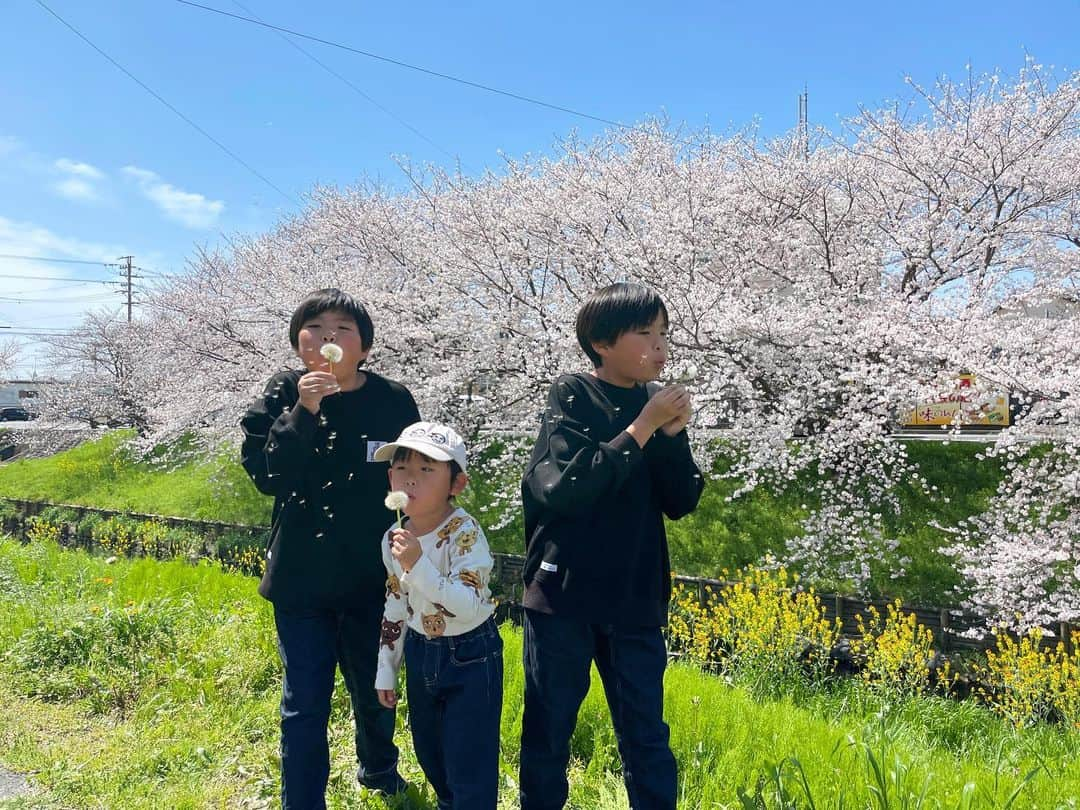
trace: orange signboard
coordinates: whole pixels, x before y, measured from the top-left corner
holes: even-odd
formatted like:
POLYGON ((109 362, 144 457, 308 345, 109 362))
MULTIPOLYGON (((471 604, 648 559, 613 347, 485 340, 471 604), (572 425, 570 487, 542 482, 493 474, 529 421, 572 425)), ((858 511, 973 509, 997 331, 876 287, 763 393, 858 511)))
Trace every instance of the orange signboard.
POLYGON ((934 401, 920 403, 905 416, 904 426, 976 425, 1005 427, 1010 424, 1009 402, 1007 396, 999 396, 990 401, 975 405, 972 401, 975 397, 963 390, 972 388, 975 379, 973 375, 965 374, 959 376, 959 386, 957 390, 934 401))

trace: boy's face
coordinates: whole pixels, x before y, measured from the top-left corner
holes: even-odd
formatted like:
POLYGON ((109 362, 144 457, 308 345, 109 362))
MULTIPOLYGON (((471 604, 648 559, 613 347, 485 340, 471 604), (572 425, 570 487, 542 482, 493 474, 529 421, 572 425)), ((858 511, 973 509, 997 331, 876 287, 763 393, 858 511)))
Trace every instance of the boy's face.
POLYGON ((651 324, 620 334, 614 342, 608 345, 593 344, 603 363, 598 370, 600 376, 610 382, 628 387, 636 383, 645 383, 659 378, 668 357, 668 325, 662 315, 658 315, 651 324))
POLYGON ((409 496, 409 502, 404 511, 410 518, 422 522, 425 517, 434 518, 443 514, 446 510, 450 496, 459 494, 465 487, 468 478, 462 472, 452 481, 448 462, 434 460, 416 451, 411 451, 406 458, 392 462, 389 471, 390 488, 394 491, 403 491, 409 496))
POLYGON ((360 362, 366 359, 370 349, 364 350, 357 325, 352 317, 344 312, 332 310, 315 316, 304 322, 297 336, 297 353, 309 371, 330 371, 330 363, 319 352, 326 343, 334 342, 342 349, 342 360, 332 365, 336 377, 347 377, 354 374, 360 362))

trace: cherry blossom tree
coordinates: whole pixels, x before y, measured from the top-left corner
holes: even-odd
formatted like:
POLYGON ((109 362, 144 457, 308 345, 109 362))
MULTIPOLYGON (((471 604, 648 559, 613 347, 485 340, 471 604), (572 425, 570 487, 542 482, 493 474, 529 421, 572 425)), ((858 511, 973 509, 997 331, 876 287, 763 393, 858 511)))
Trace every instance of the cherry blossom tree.
MULTIPOLYGON (((900 482, 926 483, 893 431, 911 405, 955 392, 960 372, 976 375, 969 409, 1007 393, 1023 403, 1024 417, 1001 431, 986 453, 1006 458, 1007 478, 986 513, 961 526, 941 527, 970 584, 968 602, 991 619, 1019 626, 1080 616, 1080 496, 1080 319, 1076 313, 1080 242, 1080 74, 1056 82, 1031 63, 1010 83, 995 75, 917 88, 905 109, 864 110, 838 132, 764 141, 752 130, 721 136, 677 131, 660 121, 607 133, 589 142, 570 137, 551 155, 512 160, 478 178, 404 165, 408 193, 372 186, 314 189, 305 210, 267 233, 194 255, 188 272, 150 293, 144 326, 124 336, 137 361, 137 398, 151 443, 196 431, 208 441, 235 440, 237 418, 273 370, 298 362, 287 345, 287 322, 294 305, 313 288, 337 286, 357 294, 372 310, 377 336, 369 367, 409 384, 427 417, 450 420, 472 436, 474 448, 501 448, 500 462, 512 469, 541 417, 544 390, 559 372, 588 368, 572 331, 576 309, 593 290, 617 280, 635 280, 659 290, 671 311, 672 375, 692 386, 698 411, 691 433, 701 456, 730 455, 743 491, 790 486, 798 477, 816 481, 802 533, 791 540, 787 557, 807 573, 865 589, 874 567, 901 576, 907 561, 886 528, 900 482)), ((505 517, 517 504, 513 477, 492 508, 505 517)))
POLYGON ((5 340, 0 340, 0 380, 9 373, 14 366, 19 354, 19 349, 18 344, 13 340, 7 339, 5 340))
POLYGON ((146 376, 152 372, 154 362, 152 340, 148 322, 127 323, 106 312, 94 312, 87 315, 80 324, 68 333, 47 338, 51 367, 65 383, 43 386, 40 407, 46 416, 78 421, 91 428, 126 426, 134 427, 139 434, 146 434, 150 427, 149 402, 146 396, 146 376))

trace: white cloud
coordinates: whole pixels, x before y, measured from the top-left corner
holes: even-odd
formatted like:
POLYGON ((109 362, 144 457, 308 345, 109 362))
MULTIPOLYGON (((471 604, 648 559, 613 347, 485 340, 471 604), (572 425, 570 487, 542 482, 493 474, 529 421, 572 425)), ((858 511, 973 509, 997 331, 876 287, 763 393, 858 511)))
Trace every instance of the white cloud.
POLYGON ((125 166, 122 172, 137 182, 143 195, 157 205, 167 217, 190 228, 208 228, 214 226, 225 207, 224 201, 211 200, 201 194, 185 191, 163 181, 155 172, 134 166, 125 166))
POLYGON ((0 158, 6 157, 13 154, 21 149, 21 142, 15 136, 3 135, 0 138, 0 158))
POLYGON ((96 167, 90 164, 65 158, 60 158, 53 162, 53 169, 65 175, 65 178, 56 182, 51 185, 52 190, 60 196, 70 200, 81 202, 96 202, 102 198, 97 184, 106 179, 105 173, 96 167))
POLYGON ((123 168, 123 172, 129 176, 140 181, 142 183, 153 183, 159 180, 158 175, 152 171, 129 165, 123 168))
MULTIPOLYGON (((0 253, 31 256, 41 256, 95 261, 99 260, 103 263, 116 262, 116 256, 123 254, 124 248, 120 245, 104 245, 61 236, 44 227, 29 222, 12 220, 0 215, 0 253)), ((70 275, 68 272, 58 272, 56 267, 47 265, 37 264, 44 275, 70 275)), ((3 272, 22 273, 25 269, 21 260, 5 259, 5 267, 10 266, 7 262, 16 262, 18 269, 3 272)))
POLYGON ((77 178, 69 178, 69 179, 53 184, 52 188, 57 194, 68 199, 79 201, 91 202, 100 199, 100 196, 95 188, 87 181, 77 178))
POLYGON ((95 180, 103 179, 105 175, 101 170, 87 163, 75 161, 65 158, 59 158, 54 164, 56 168, 66 173, 95 180))
MULTIPOLYGON (((116 263, 117 257, 133 253, 130 245, 97 243, 64 236, 32 222, 14 220, 0 216, 0 253, 10 256, 47 257, 93 262, 100 261, 102 265, 50 263, 26 259, 4 258, 0 263, 3 274, 19 277, 0 279, 0 324, 16 328, 0 330, 0 340, 21 328, 64 328, 77 324, 88 311, 103 308, 115 311, 123 301, 115 286, 97 283, 78 284, 83 279, 118 279, 116 267, 103 266, 116 263)), ((48 371, 42 361, 41 345, 30 335, 21 334, 13 337, 22 350, 13 374, 23 378, 48 371)))

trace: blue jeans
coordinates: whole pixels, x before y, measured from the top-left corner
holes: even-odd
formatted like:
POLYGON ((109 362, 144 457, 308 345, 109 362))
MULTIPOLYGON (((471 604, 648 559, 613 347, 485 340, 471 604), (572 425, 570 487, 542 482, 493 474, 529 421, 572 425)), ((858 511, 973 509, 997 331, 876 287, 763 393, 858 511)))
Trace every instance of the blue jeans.
POLYGON ((595 661, 604 688, 615 731, 630 806, 635 810, 672 810, 676 807, 677 766, 669 745, 669 728, 663 720, 663 679, 667 658, 661 627, 622 627, 594 624, 526 609, 524 623, 525 696, 520 761, 520 797, 522 810, 545 810, 564 807, 568 794, 567 770, 570 754, 570 742, 579 709, 590 687, 590 664, 595 661))
POLYGON ((374 687, 383 605, 378 601, 361 609, 344 611, 326 610, 285 611, 275 606, 274 615, 278 638, 278 647, 284 669, 281 709, 282 804, 283 810, 323 810, 330 765, 327 732, 336 667, 340 666, 350 696, 355 720, 355 747, 363 782, 394 781, 397 777, 398 750, 393 742, 395 712, 379 705, 374 687))
POLYGON ((409 719, 417 759, 437 795, 439 810, 495 810, 498 798, 498 766, 503 683, 502 641, 493 619, 489 619, 476 628, 457 636, 427 637, 410 629, 406 632, 404 653, 409 719))

